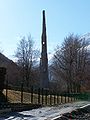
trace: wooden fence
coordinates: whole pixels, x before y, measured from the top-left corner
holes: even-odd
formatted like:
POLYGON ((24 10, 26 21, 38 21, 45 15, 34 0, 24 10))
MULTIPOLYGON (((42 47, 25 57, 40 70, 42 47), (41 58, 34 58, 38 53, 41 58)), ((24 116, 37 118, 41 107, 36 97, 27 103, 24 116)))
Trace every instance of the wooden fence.
POLYGON ((35 89, 33 86, 29 88, 24 88, 22 83, 21 87, 15 87, 6 85, 4 92, 4 93, 6 97, 6 101, 8 100, 13 103, 29 103, 34 104, 49 105, 57 105, 63 103, 65 103, 75 101, 81 99, 80 97, 80 93, 62 93, 62 94, 58 92, 50 90, 51 89, 46 90, 48 89, 42 89, 44 88, 40 89, 41 88, 35 89))

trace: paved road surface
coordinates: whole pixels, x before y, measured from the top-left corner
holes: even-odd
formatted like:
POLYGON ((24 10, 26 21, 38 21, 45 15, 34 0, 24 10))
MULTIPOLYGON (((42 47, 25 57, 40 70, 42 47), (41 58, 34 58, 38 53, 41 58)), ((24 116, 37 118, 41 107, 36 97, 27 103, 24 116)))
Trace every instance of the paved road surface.
MULTIPOLYGON (((84 101, 83 102, 79 102, 71 103, 64 104, 53 107, 44 107, 40 108, 27 111, 17 112, 8 113, 3 115, 0 115, 0 120, 70 120, 69 118, 70 118, 71 116, 71 120, 84 120, 89 120, 90 114, 90 113, 85 112, 87 109, 84 111, 80 112, 76 109, 80 109, 78 108, 85 106, 90 105, 90 102, 84 101), (76 118, 75 117, 80 117, 78 118, 76 118), (62 119, 60 118, 61 116, 62 118, 62 119), (72 114, 67 114, 70 113, 72 114), (82 117, 84 117, 85 115, 85 118, 82 117), (81 116, 82 118, 80 119, 81 116), (75 112, 72 112, 73 111, 75 112), (72 117, 73 117, 75 118, 73 118, 72 117), (87 117, 89 118, 86 118, 87 117)), ((90 108, 89 106, 88 110, 90 108)))

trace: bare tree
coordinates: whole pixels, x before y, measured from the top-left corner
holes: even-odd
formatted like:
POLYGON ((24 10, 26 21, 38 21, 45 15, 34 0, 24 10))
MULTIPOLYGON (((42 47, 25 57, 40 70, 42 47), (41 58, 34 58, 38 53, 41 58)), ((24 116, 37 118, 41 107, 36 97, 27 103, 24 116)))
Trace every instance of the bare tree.
POLYGON ((80 91, 81 80, 82 81, 84 80, 86 75, 85 74, 86 72, 85 71, 87 59, 88 59, 87 54, 87 49, 88 43, 84 40, 86 39, 79 39, 79 37, 77 36, 75 36, 71 34, 71 35, 65 38, 63 43, 61 47, 59 45, 56 50, 53 58, 53 62, 52 66, 53 72, 57 80, 62 83, 61 81, 63 81, 65 83, 66 80, 67 84, 67 88, 68 92, 71 92, 80 91))
POLYGON ((38 50, 34 49, 34 42, 31 37, 32 36, 28 36, 28 37, 27 41, 24 36, 22 39, 21 39, 19 44, 18 45, 15 56, 17 57, 17 61, 18 65, 22 68, 22 76, 23 78, 22 79, 25 84, 24 85, 26 84, 27 87, 30 85, 32 76, 32 70, 36 63, 36 62, 38 55, 38 50))

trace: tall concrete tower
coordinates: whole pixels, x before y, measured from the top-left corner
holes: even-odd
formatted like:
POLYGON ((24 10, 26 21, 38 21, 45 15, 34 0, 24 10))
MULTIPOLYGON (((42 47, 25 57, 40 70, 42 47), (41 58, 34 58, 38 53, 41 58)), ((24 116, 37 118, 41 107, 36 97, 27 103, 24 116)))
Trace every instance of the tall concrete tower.
POLYGON ((45 11, 43 9, 43 16, 42 29, 41 43, 42 46, 41 51, 40 67, 40 78, 41 76, 40 86, 41 88, 48 89, 49 85, 48 71, 48 63, 47 50, 47 42, 46 29, 45 15, 45 11))

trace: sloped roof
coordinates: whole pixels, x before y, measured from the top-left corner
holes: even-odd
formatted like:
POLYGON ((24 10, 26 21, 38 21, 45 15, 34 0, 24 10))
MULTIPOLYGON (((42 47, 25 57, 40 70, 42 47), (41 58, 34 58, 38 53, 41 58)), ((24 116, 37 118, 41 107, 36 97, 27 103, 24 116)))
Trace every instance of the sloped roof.
POLYGON ((20 69, 18 65, 14 62, 1 53, 0 54, 0 67, 5 67, 6 69, 6 77, 9 77, 5 79, 9 79, 8 80, 10 84, 14 84, 17 83, 18 80, 20 80, 20 69))

